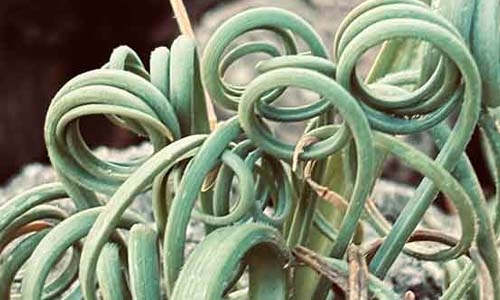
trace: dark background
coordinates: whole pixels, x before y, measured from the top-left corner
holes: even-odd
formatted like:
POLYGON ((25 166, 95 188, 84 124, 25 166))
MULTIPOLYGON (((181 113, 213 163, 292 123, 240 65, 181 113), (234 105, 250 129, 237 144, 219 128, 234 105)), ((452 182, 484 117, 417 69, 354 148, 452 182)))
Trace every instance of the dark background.
MULTIPOLYGON (((111 52, 115 47, 125 44, 134 49, 146 64, 149 60, 149 53, 156 47, 162 45, 168 46, 179 32, 168 0, 146 0, 142 1, 122 0, 108 0, 104 1, 90 0, 46 0, 42 1, 28 0, 0 0, 0 184, 6 181, 28 162, 48 162, 43 139, 43 127, 45 113, 52 97, 63 84, 77 74, 102 66, 108 59, 111 52)), ((112 126, 102 118, 94 117, 83 120, 82 128, 83 134, 90 145, 108 145, 119 147, 138 142, 137 138, 112 126)), ((186 0, 185 4, 192 20, 195 24, 207 10, 224 1, 208 0, 186 0)))

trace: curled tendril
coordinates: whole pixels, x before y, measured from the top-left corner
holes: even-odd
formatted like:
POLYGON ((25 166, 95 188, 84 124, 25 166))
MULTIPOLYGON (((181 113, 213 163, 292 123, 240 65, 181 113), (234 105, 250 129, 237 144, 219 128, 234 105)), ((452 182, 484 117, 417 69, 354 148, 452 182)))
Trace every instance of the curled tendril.
MULTIPOLYGON (((283 55, 297 54, 297 48, 294 38, 294 34, 301 38, 309 48, 312 55, 327 58, 327 52, 319 36, 309 24, 299 17, 287 11, 276 8, 255 8, 241 13, 226 21, 215 31, 206 46, 202 60, 202 76, 205 87, 213 100, 228 109, 237 110, 239 101, 245 88, 232 86, 224 82, 222 77, 230 64, 246 54, 263 52, 277 57, 280 52, 276 47, 268 43, 249 43, 241 45, 228 51, 230 44, 239 36, 252 30, 263 29, 269 30, 281 37, 285 49, 283 55)), ((264 102, 269 103, 276 99, 279 93, 271 92, 265 97, 264 102)))
POLYGON ((78 119, 86 115, 103 114, 107 116, 116 124, 148 138, 154 146, 155 152, 161 149, 169 142, 184 135, 208 132, 208 122, 203 118, 190 118, 189 115, 206 115, 203 94, 198 73, 196 48, 193 40, 182 35, 173 43, 171 51, 163 47, 156 49, 151 56, 151 75, 147 72, 138 57, 130 48, 122 46, 116 49, 111 56, 110 62, 101 69, 88 72, 78 76, 68 82, 55 96, 48 111, 45 132, 47 148, 52 163, 61 176, 78 189, 103 193, 111 195, 144 160, 120 164, 101 160, 93 155, 84 142, 78 129, 78 119))
POLYGON ((147 136, 151 140, 156 152, 168 143, 168 141, 180 137, 180 130, 175 112, 164 94, 148 81, 132 72, 136 72, 145 76, 146 72, 136 61, 136 56, 130 49, 118 48, 114 53, 107 68, 88 72, 78 76, 71 80, 57 93, 52 102, 47 113, 47 120, 45 128, 45 138, 50 159, 58 173, 64 180, 76 190, 80 189, 88 192, 95 191, 108 194, 112 194, 142 161, 130 162, 120 164, 101 160, 92 153, 83 140, 78 127, 78 119, 86 115, 95 114, 112 115, 115 123, 120 124, 136 133, 147 136), (124 69, 110 69, 114 67, 124 69))
MULTIPOLYGON (((470 104, 477 111, 481 92, 477 82, 479 77, 474 61, 460 35, 453 25, 444 18, 419 4, 388 4, 371 7, 367 5, 375 1, 365 2, 366 9, 344 22, 336 38, 335 46, 338 61, 336 78, 340 84, 357 96, 360 101, 373 128, 387 133, 400 134, 419 132, 430 128, 447 118, 460 100, 462 95, 459 70, 466 82, 462 114, 470 104), (355 71, 356 62, 364 52, 383 41, 397 38, 413 38, 427 41, 440 50, 443 55, 440 62, 435 67, 434 73, 423 85, 411 93, 399 88, 391 88, 390 80, 385 79, 382 83, 372 82, 373 89, 361 82, 355 71), (377 91, 387 92, 391 91, 389 95, 377 95, 377 91)), ((471 129, 459 131, 466 137, 464 144, 468 141, 471 129)), ((413 76, 419 73, 405 73, 413 76)), ((376 61, 381 65, 387 62, 376 61)), ((413 81, 418 82, 418 76, 413 81)), ((474 123, 473 117, 470 123, 474 123)))

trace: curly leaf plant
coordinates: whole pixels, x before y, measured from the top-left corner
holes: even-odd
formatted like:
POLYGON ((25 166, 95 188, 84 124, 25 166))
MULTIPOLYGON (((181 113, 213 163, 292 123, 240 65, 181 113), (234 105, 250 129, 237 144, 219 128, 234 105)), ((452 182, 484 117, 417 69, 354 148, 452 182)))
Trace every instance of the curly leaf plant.
MULTIPOLYGON (((402 253, 420 260, 437 262, 447 274, 441 299, 500 299, 500 275, 497 245, 500 229, 500 136, 496 121, 500 116, 500 68, 499 3, 495 0, 444 0, 427 3, 415 0, 368 0, 349 13, 336 33, 332 57, 313 28, 299 16, 278 8, 254 8, 236 15, 221 25, 206 43, 200 62, 193 34, 178 37, 169 49, 160 46, 151 53, 149 72, 132 49, 124 46, 115 49, 106 65, 73 78, 55 94, 46 116, 45 141, 51 162, 61 182, 36 187, 4 203, 0 208, 0 298, 45 299, 260 299, 399 299, 403 297, 383 283, 388 271, 402 253), (152 156, 120 163, 101 160, 91 152, 79 131, 80 117, 102 113, 112 122, 148 139, 155 149, 152 156), (386 220, 369 197, 387 157, 393 156, 424 176, 410 201, 393 224, 386 220), (482 128, 485 153, 498 190, 489 205, 465 151, 475 126, 482 128), (444 226, 422 223, 423 217, 440 191, 453 202, 461 231, 457 237, 444 226), (268 56, 254 66, 259 74, 246 85, 231 84, 226 72, 239 58, 258 53, 268 56), (295 122, 308 120, 308 126, 297 144, 288 144, 272 133, 267 122, 295 122), (280 107, 274 103, 290 87, 317 93, 316 102, 294 107, 280 107), (186 231, 191 218, 205 224, 205 237, 192 253, 185 257, 186 231), (435 158, 418 150, 399 137, 419 133, 430 134, 439 152, 435 158), (154 224, 128 208, 137 196, 151 189, 154 224), (361 78, 355 69, 358 61, 365 52, 381 43, 382 47, 366 78, 361 78), (269 30, 281 42, 259 41, 234 44, 239 37, 253 30, 269 30), (206 96, 222 107, 235 113, 235 117, 213 126, 211 108, 206 96), (76 209, 67 213, 50 202, 68 197, 76 209), (368 242, 363 234, 370 227, 379 237, 368 242), (13 287, 15 280, 22 280, 21 290, 13 287), (425 241, 426 249, 414 245, 425 241)), ((181 15, 181 25, 187 18, 178 1, 173 1, 181 15)), ((409 290, 405 297, 410 299, 414 296, 409 290)))

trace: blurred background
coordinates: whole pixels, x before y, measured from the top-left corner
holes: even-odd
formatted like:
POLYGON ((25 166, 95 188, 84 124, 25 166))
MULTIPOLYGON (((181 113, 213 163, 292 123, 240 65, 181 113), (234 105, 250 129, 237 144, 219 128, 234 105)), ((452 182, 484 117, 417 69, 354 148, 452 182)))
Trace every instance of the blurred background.
MULTIPOLYGON (((52 97, 63 84, 77 74, 102 66, 107 60, 112 50, 119 45, 126 44, 133 48, 146 63, 149 59, 149 51, 160 45, 168 45, 179 33, 168 0, 146 0, 142 1, 122 0, 99 1, 95 0, 48 0, 44 1, 24 0, 1 0, 0 5, 0 166, 0 183, 4 183, 24 165, 31 162, 48 162, 43 139, 44 116, 52 97)), ((111 125, 101 117, 84 119, 81 128, 86 139, 91 146, 102 145, 121 147, 139 142, 137 138, 111 125)), ((186 5, 195 24, 199 21, 205 12, 227 1, 201 0, 187 0, 186 5)))
MULTIPOLYGON (((0 0, 0 7, 0 167, 0 185, 4 184, 25 165, 34 162, 48 163, 43 137, 43 127, 45 113, 52 97, 63 84, 77 74, 100 67, 107 61, 112 50, 120 45, 127 45, 134 49, 147 65, 150 53, 156 46, 169 45, 179 32, 168 0, 146 0, 142 1, 122 0, 99 1, 95 0, 48 0, 44 1, 24 0, 0 0)), ((326 46, 330 48, 337 28, 344 16, 354 7, 363 1, 315 0, 184 0, 199 41, 202 46, 219 24, 238 12, 250 7, 263 6, 277 6, 293 11, 309 21, 323 38, 326 46)), ((82 119, 81 129, 86 140, 91 147, 102 145, 118 148, 139 143, 141 140, 125 131, 111 125, 101 116, 82 119)), ((469 151, 482 183, 488 188, 492 186, 481 155, 473 155, 480 153, 478 136, 476 133, 469 151)), ((390 162, 385 170, 392 180, 412 184, 419 183, 419 176, 390 162)), ((415 141, 422 147, 432 151, 433 143, 424 139, 415 141)), ((370 55, 361 64, 370 65, 370 55)))

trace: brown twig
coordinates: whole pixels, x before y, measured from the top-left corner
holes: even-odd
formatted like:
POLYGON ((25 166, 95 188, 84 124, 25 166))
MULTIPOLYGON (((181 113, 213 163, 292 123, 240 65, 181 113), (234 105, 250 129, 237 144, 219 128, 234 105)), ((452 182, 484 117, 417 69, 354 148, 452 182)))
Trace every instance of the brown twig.
MULTIPOLYGON (((419 242, 424 242, 422 241, 431 242, 436 242, 452 247, 456 245, 459 241, 454 237, 449 235, 438 231, 425 229, 419 229, 414 232, 410 237, 406 243, 419 242)), ((366 251, 364 251, 368 262, 371 260, 386 238, 379 238, 373 242, 368 247, 366 251)))
MULTIPOLYGON (((17 228, 9 238, 6 244, 20 237, 29 233, 41 231, 42 230, 48 228, 52 226, 51 224, 45 221, 34 221, 32 222, 27 224, 21 227, 17 228)), ((4 248, 0 246, 0 252, 2 252, 4 248)))
POLYGON ((314 252, 307 248, 302 246, 296 246, 292 251, 293 255, 301 262, 305 263, 309 267, 321 275, 328 279, 337 290, 341 290, 346 296, 348 292, 349 286, 346 274, 342 274, 334 270, 318 255, 314 252))

